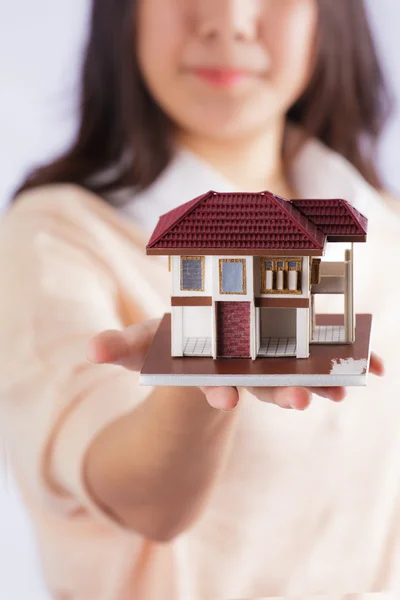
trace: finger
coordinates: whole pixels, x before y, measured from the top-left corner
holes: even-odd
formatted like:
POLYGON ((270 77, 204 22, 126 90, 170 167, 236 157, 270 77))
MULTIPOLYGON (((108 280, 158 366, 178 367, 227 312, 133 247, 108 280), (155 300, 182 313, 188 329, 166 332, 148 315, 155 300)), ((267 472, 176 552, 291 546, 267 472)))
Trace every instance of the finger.
POLYGON ((208 402, 211 406, 217 409, 226 411, 230 411, 234 409, 237 405, 239 400, 239 395, 236 387, 202 387, 201 389, 205 395, 208 402))
POLYGON ((261 400, 273 403, 283 408, 293 408, 299 410, 305 410, 311 403, 313 394, 329 399, 335 402, 340 402, 344 400, 347 394, 346 388, 338 386, 339 387, 328 387, 288 388, 251 388, 252 392, 261 400))
POLYGON ((302 387, 252 387, 247 389, 261 401, 271 403, 283 408, 288 409, 305 410, 310 404, 312 395, 309 389, 302 387))
POLYGON ((376 354, 372 352, 371 354, 370 361, 370 367, 369 369, 371 373, 375 375, 380 377, 384 375, 385 370, 384 367, 384 363, 382 359, 376 354))
POLYGON ((139 370, 146 355, 159 324, 159 320, 150 320, 130 326, 121 331, 113 330, 107 330, 100 333, 89 340, 87 347, 87 357, 90 362, 101 364, 105 363, 121 365, 131 370, 139 370))
POLYGON ((336 387, 331 387, 313 387, 307 388, 314 394, 331 400, 335 402, 340 402, 344 400, 347 394, 346 387, 334 386, 336 387))

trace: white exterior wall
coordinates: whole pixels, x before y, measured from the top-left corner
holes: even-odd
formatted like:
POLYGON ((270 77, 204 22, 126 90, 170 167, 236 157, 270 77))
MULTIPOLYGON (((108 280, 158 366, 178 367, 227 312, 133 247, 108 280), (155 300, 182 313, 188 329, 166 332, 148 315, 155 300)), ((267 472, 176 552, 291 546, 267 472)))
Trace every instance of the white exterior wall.
MULTIPOLYGON (((214 301, 252 301, 254 296, 281 298, 288 298, 289 294, 261 294, 261 278, 260 257, 242 256, 208 256, 204 257, 204 267, 205 271, 204 284, 205 284, 204 291, 184 291, 180 289, 180 256, 171 256, 172 285, 172 295, 185 297, 190 296, 212 296, 214 301), (219 289, 219 259, 240 259, 246 261, 246 294, 220 294, 219 289)), ((310 261, 309 257, 303 257, 301 277, 302 281, 302 294, 295 294, 296 298, 304 298, 309 297, 309 277, 310 261)), ((293 259, 297 256, 293 254, 293 259)), ((292 256, 289 254, 284 257, 292 256)))
POLYGON ((201 338, 205 337, 213 339, 213 320, 214 308, 210 306, 202 306, 196 307, 186 306, 184 307, 171 307, 171 355, 175 357, 183 356, 185 340, 188 338, 201 338))
POLYGON ((189 307, 185 306, 183 309, 183 339, 190 337, 207 337, 211 338, 212 326, 212 306, 207 306, 189 307))
MULTIPOLYGON (((184 340, 189 337, 209 337, 212 341, 212 350, 214 358, 216 358, 216 332, 215 301, 236 301, 251 302, 251 353, 253 360, 257 356, 261 341, 260 330, 260 322, 261 310, 255 308, 254 296, 281 298, 289 298, 290 294, 260 294, 261 284, 260 258, 249 256, 204 256, 204 291, 200 292, 190 291, 181 291, 180 286, 180 256, 171 256, 172 286, 172 295, 184 297, 193 296, 211 296, 213 300, 212 307, 172 307, 172 356, 183 356, 184 340), (221 294, 219 286, 219 259, 236 259, 245 260, 246 266, 246 294, 221 294)), ((296 309, 297 358, 307 358, 309 354, 310 330, 310 309, 296 309)), ((302 294, 293 295, 292 298, 309 298, 309 277, 310 261, 309 257, 302 257, 302 294)))

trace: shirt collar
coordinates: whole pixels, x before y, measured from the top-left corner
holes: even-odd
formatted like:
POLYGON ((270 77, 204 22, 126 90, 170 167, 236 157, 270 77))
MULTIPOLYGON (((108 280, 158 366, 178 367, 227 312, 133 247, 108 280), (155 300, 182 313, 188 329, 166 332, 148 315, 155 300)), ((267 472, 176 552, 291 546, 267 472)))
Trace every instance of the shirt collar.
MULTIPOLYGON (((381 197, 348 161, 316 139, 306 141, 294 160, 291 167, 292 182, 300 198, 344 198, 368 218, 375 207, 382 206, 381 197)), ((180 148, 167 168, 149 188, 135 195, 133 199, 125 205, 123 212, 139 221, 146 222, 150 231, 154 228, 160 215, 209 190, 230 192, 240 191, 210 165, 185 148, 180 148)))

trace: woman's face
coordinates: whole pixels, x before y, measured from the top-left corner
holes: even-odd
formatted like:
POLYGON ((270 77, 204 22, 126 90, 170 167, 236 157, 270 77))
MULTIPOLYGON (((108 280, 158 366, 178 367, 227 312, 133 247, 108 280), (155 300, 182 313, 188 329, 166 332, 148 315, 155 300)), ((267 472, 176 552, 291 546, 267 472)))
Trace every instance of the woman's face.
POLYGON ((178 127, 189 134, 205 136, 215 139, 231 139, 245 136, 281 119, 307 86, 312 70, 318 15, 317 0, 138 0, 138 61, 145 82, 155 100, 178 127))

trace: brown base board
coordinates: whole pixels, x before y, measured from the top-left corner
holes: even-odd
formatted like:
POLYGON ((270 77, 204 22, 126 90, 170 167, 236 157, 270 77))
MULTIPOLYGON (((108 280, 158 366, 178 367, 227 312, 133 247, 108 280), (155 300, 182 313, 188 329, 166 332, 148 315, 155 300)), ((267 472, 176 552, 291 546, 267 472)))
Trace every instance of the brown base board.
MULTIPOLYGON (((145 360, 140 375, 140 384, 152 386, 263 386, 366 386, 370 357, 370 347, 372 323, 372 314, 356 314, 356 338, 354 344, 325 344, 311 345, 309 359, 298 359, 291 357, 246 359, 214 359, 207 357, 171 357, 171 314, 164 315, 145 360)), ((343 315, 317 315, 317 325, 343 325, 343 315)))

